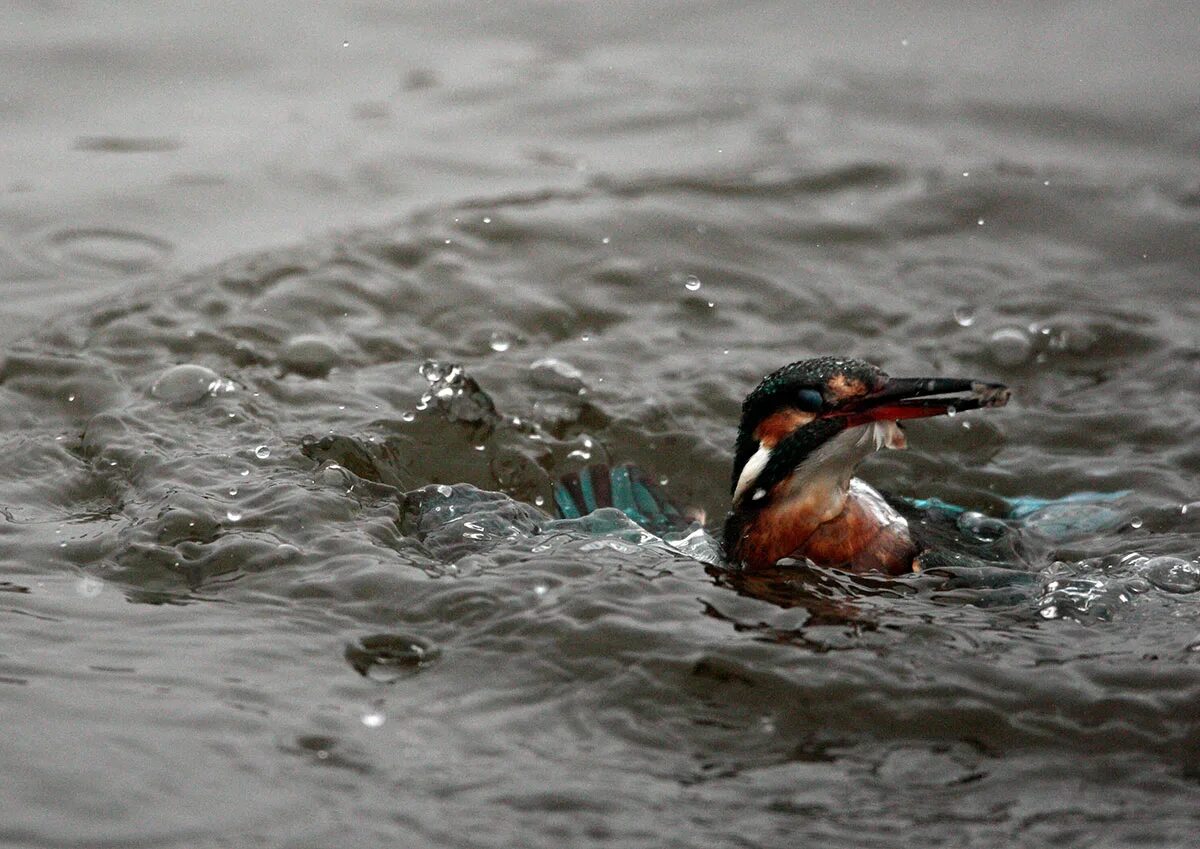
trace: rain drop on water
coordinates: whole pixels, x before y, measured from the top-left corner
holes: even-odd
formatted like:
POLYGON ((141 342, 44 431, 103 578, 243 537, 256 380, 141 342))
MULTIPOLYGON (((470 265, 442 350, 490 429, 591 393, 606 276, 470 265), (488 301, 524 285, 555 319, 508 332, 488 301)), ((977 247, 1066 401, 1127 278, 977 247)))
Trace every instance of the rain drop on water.
POLYGON ((1130 521, 1130 526, 1135 529, 1140 529, 1144 523, 1143 519, 1139 516, 1133 516, 1130 521))
POLYGON ((270 457, 271 453, 270 448, 265 445, 258 445, 254 452, 255 456, 259 459, 266 459, 270 457))
POLYGON ((953 317, 956 323, 963 327, 969 327, 974 324, 976 316, 974 308, 968 305, 963 305, 954 309, 953 313, 953 317))
POLYGON ((239 510, 230 509, 226 514, 228 521, 236 523, 242 519, 243 515, 239 510))
POLYGON ((686 290, 694 292, 698 291, 702 286, 700 279, 694 275, 690 275, 686 278, 685 285, 686 290))

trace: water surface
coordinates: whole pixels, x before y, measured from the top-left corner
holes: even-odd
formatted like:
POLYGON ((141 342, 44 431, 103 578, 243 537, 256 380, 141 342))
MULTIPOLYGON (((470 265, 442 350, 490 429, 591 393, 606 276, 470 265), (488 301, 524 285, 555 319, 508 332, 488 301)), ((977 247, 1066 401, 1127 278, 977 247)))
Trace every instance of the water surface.
POLYGON ((1197 453, 1200 192, 1194 27, 1186 5, 1017 7, 1003 14, 926 3, 918 13, 721 3, 580 8, 532 3, 481 13, 471 4, 326 3, 312 20, 268 2, 208 9, 21 3, 5 13, 6 194, 0 195, 0 267, 7 290, 0 409, 0 635, 2 841, 15 846, 618 846, 1189 845, 1198 824, 1200 662, 1197 453), (555 477, 591 462, 637 462, 715 524, 724 513, 737 405, 762 374, 790 360, 828 352, 865 357, 896 373, 964 374, 1009 382, 1017 398, 1007 409, 913 424, 909 451, 872 458, 863 476, 883 488, 997 515, 1007 498, 1126 491, 1106 528, 1058 542, 1032 533, 1006 572, 881 580, 806 569, 757 585, 625 529, 550 526, 539 514, 555 477))

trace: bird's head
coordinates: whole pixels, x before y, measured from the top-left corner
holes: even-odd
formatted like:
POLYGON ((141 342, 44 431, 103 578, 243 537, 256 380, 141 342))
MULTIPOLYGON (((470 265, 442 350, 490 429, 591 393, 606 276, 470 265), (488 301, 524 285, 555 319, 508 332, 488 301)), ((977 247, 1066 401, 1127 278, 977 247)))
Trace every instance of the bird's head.
POLYGON ((876 366, 856 359, 825 357, 794 362, 766 376, 745 399, 737 438, 732 478, 733 510, 750 511, 788 496, 829 488, 831 492, 847 487, 856 465, 868 454, 880 448, 906 448, 905 436, 897 423, 901 420, 1004 405, 1011 393, 1001 384, 954 378, 891 378, 876 366))

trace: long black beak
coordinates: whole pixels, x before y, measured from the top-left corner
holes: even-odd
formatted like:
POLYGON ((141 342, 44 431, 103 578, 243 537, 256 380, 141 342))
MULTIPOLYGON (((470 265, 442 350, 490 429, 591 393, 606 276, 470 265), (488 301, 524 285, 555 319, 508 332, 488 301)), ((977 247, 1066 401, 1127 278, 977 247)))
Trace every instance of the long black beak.
POLYGON ((940 415, 975 409, 1004 406, 1012 394, 1004 384, 953 378, 889 378, 881 389, 843 405, 834 412, 833 416, 847 416, 849 426, 883 420, 896 420, 940 415))

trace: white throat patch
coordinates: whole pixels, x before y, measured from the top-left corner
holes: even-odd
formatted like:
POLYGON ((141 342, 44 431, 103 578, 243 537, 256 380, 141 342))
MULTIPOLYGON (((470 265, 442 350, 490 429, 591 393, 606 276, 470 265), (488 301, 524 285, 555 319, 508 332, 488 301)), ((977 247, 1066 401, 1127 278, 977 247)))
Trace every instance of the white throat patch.
MULTIPOLYGON (((877 421, 864 426, 854 427, 840 433, 813 451, 795 470, 790 483, 790 495, 795 496, 807 492, 836 502, 839 510, 855 469, 861 460, 874 451, 881 448, 902 449, 907 447, 905 436, 894 421, 877 421)), ((759 448, 744 465, 733 493, 733 500, 735 504, 753 487, 770 459, 772 450, 760 444, 759 448)))

